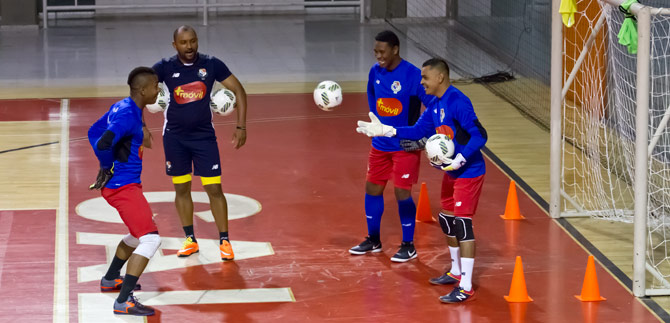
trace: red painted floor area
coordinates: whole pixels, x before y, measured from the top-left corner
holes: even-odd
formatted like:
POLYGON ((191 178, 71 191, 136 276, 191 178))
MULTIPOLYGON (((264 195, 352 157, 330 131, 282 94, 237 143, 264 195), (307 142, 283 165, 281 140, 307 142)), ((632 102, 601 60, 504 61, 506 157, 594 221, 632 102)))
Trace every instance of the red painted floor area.
MULTIPOLYGON (((249 97, 248 142, 241 150, 233 150, 230 140, 235 124, 235 117, 214 117, 222 159, 224 192, 252 197, 262 203, 262 211, 256 215, 230 222, 231 240, 271 242, 275 254, 270 256, 148 273, 139 279, 144 291, 163 291, 290 287, 297 302, 211 305, 177 305, 155 306, 161 313, 148 321, 322 322, 369 322, 575 322, 652 322, 656 318, 598 264, 597 270, 601 293, 608 301, 586 306, 573 297, 580 292, 588 254, 523 193, 519 191, 521 211, 527 220, 507 223, 498 216, 504 211, 509 179, 489 162, 482 198, 474 221, 477 246, 474 279, 477 299, 461 305, 442 305, 437 299, 452 288, 431 286, 427 280, 449 268, 450 259, 443 234, 437 223, 417 223, 415 239, 419 258, 400 265, 389 260, 400 244, 401 230, 392 189, 387 187, 382 228, 383 253, 352 257, 347 250, 361 241, 366 234, 363 200, 367 156, 370 140, 354 131, 356 120, 366 118, 366 94, 345 94, 344 104, 334 112, 324 112, 315 108, 310 94, 292 95, 255 95, 249 97), (516 256, 522 256, 528 291, 534 302, 524 305, 509 305, 502 297, 508 294, 516 256)), ((98 222, 77 216, 74 208, 83 201, 100 196, 86 189, 97 173, 97 163, 85 137, 88 126, 104 113, 116 99, 73 99, 70 104, 71 118, 69 227, 71 238, 78 232, 126 234, 125 225, 98 222)), ((105 247, 77 244, 73 237, 69 246, 71 321, 77 321, 78 293, 98 292, 98 281, 77 283, 78 267, 105 263, 105 247)), ((145 151, 143 182, 145 192, 173 190, 170 179, 165 175, 161 136, 162 115, 147 115, 148 124, 154 130, 154 149, 145 151)), ((169 203, 153 203, 161 237, 182 237, 183 233, 173 205, 169 203)), ((434 213, 438 210, 441 173, 426 163, 422 163, 421 180, 427 183, 434 213)), ((48 248, 43 262, 52 264, 43 274, 29 279, 31 286, 46 286, 53 278, 53 250, 48 248)), ((214 239, 218 237, 214 224, 195 218, 196 237, 214 239)), ((53 222, 46 221, 37 231, 53 237, 53 222)), ((46 315, 52 309, 52 300, 46 298, 42 302, 46 315)), ((9 258, 5 256, 3 260, 3 292, 9 258)), ((202 191, 199 179, 194 180, 193 190, 202 191)), ((39 242, 51 247, 53 238, 39 242)), ((197 205, 195 211, 203 211, 207 206, 197 205)), ((418 199, 418 184, 414 190, 414 200, 418 199)), ((45 296, 53 297, 52 287, 45 296)))
POLYGON ((3 305, 0 314, 0 322, 52 322, 54 290, 53 286, 54 276, 54 243, 56 210, 40 210, 38 211, 0 211, 0 293, 3 297, 3 305))
POLYGON ((60 120, 60 99, 18 99, 16 100, 0 100, 0 121, 39 121, 60 120))

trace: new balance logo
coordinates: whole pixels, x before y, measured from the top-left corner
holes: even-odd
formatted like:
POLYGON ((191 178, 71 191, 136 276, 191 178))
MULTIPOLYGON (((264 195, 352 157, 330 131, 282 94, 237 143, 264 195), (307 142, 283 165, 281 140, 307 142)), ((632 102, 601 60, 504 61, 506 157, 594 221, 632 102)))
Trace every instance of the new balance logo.
POLYGON ((178 78, 180 75, 180 73, 174 73, 172 76, 172 78, 178 78))
POLYGON ((455 296, 457 297, 456 298, 460 299, 458 300, 463 300, 467 298, 468 297, 464 294, 459 294, 455 296))
POLYGON ((219 164, 214 164, 216 165, 213 165, 211 169, 214 170, 218 169, 219 168, 219 164))
POLYGON ((410 175, 411 174, 403 174, 401 177, 401 178, 406 179, 408 179, 410 175))

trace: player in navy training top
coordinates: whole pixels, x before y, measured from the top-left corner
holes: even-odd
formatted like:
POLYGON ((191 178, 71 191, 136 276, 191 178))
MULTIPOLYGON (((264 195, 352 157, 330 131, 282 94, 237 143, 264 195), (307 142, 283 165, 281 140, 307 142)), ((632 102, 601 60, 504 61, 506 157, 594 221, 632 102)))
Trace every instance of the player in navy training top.
POLYGON ((151 209, 142 192, 141 179, 143 147, 151 147, 149 131, 144 124, 142 112, 146 105, 155 102, 158 92, 158 80, 153 69, 146 67, 137 67, 130 72, 127 82, 130 88, 130 96, 116 103, 98 120, 88 130, 88 139, 100 163, 100 170, 94 184, 89 189, 99 189, 104 199, 117 210, 121 218, 128 228, 130 233, 123 237, 117 248, 114 258, 100 284, 102 291, 120 291, 113 308, 115 314, 146 316, 155 314, 154 309, 143 305, 132 295, 132 291, 139 288, 137 282, 148 262, 159 247, 161 242, 151 209), (120 270, 127 260, 128 264, 125 277, 120 275, 120 270))
POLYGON ((221 170, 219 153, 214 128, 212 123, 213 115, 210 109, 210 94, 216 81, 235 93, 237 100, 237 125, 232 138, 233 146, 237 149, 243 146, 246 140, 246 121, 247 99, 245 89, 222 61, 215 57, 198 53, 198 39, 195 30, 189 26, 181 26, 173 32, 173 46, 178 53, 174 56, 161 60, 153 66, 158 76, 159 82, 164 82, 170 92, 170 103, 165 112, 165 123, 163 132, 166 172, 172 179, 176 192, 175 205, 187 239, 176 255, 185 257, 199 251, 193 227, 193 203, 191 195, 191 172, 200 177, 203 186, 209 197, 210 205, 220 236, 220 255, 222 260, 231 260, 235 257, 229 241, 227 203, 221 187, 221 170))
MULTIPOLYGON (((361 255, 370 252, 380 252, 382 248, 380 237, 380 225, 384 207, 383 191, 389 179, 393 180, 403 236, 400 250, 390 259, 395 262, 405 262, 418 257, 413 242, 416 208, 411 195, 411 186, 417 182, 419 171, 421 150, 426 140, 415 141, 384 137, 373 137, 368 160, 368 166, 365 190, 365 212, 368 230, 368 237, 358 245, 351 248, 349 252, 354 255, 361 255)), ((377 34, 375 38, 374 53, 378 62, 370 69, 367 88, 369 110, 387 124, 397 126, 406 126, 414 124, 420 115, 421 102, 428 102, 432 97, 427 95, 420 83, 421 77, 419 69, 399 56, 399 40, 395 33, 387 30, 377 34)))
POLYGON ((438 133, 445 134, 454 140, 455 154, 449 165, 432 165, 444 171, 441 196, 442 209, 439 215, 440 224, 447 238, 452 260, 452 269, 439 277, 429 279, 433 285, 458 284, 451 293, 440 297, 441 301, 447 303, 458 303, 471 299, 474 294, 472 286, 472 276, 474 264, 475 246, 472 218, 475 213, 482 188, 485 171, 485 163, 480 150, 487 141, 487 133, 476 116, 471 101, 463 93, 451 85, 448 77, 449 71, 447 63, 441 59, 436 58, 425 61, 421 71, 422 83, 427 93, 435 96, 427 106, 424 112, 414 126, 396 128, 382 123, 370 114, 372 122, 359 121, 357 131, 370 136, 380 136, 416 139, 438 133), (453 215, 446 214, 453 211, 453 215))

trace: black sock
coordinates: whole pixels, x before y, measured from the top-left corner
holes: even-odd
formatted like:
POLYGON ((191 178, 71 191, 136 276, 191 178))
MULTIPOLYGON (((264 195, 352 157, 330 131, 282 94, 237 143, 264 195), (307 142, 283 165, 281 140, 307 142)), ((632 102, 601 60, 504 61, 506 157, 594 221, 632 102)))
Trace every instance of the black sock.
POLYGON ((227 230, 226 232, 220 232, 220 244, 221 244, 223 240, 229 241, 229 238, 227 230))
POLYGON ((118 278, 120 275, 120 270, 123 266, 127 260, 123 260, 119 258, 115 255, 114 257, 107 272, 104 277, 107 280, 112 280, 118 278))
POLYGON ((197 242, 196 238, 195 238, 193 225, 189 225, 191 226, 183 226, 183 230, 187 238, 189 237, 191 238, 193 242, 197 242))
POLYGON ((122 303, 126 301, 131 293, 134 289, 136 285, 139 278, 139 277, 127 274, 126 274, 118 297, 116 298, 117 303, 122 303))

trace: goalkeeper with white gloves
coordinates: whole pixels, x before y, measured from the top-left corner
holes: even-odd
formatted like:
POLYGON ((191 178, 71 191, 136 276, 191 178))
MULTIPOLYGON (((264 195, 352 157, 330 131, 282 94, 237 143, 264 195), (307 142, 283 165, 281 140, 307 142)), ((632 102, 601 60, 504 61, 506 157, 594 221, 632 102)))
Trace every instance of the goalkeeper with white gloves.
POLYGON ((453 284, 456 288, 448 294, 440 297, 440 301, 447 303, 459 303, 472 299, 474 292, 472 284, 475 250, 475 243, 472 220, 476 210, 484 179, 485 163, 480 149, 486 144, 487 133, 477 118, 469 98, 449 83, 449 67, 443 59, 433 58, 424 63, 421 72, 421 82, 427 94, 435 96, 414 126, 398 127, 383 124, 374 114, 370 114, 371 122, 358 121, 357 132, 373 137, 387 137, 414 140, 429 136, 435 133, 445 134, 454 141, 455 154, 447 165, 433 165, 444 171, 441 195, 441 210, 439 216, 440 225, 447 237, 451 258, 451 268, 441 276, 430 279, 430 283, 437 285, 453 284))
MULTIPOLYGON (((418 257, 413 242, 415 223, 416 207, 411 195, 411 187, 418 181, 421 153, 427 139, 420 137, 415 140, 402 140, 395 138, 378 137, 372 139, 368 162, 365 191, 365 211, 368 233, 364 241, 348 250, 353 255, 362 255, 370 252, 374 253, 382 251, 380 232, 381 217, 384 211, 384 202, 383 193, 388 181, 393 181, 402 231, 402 242, 399 249, 390 259, 395 262, 405 262, 418 257)), ((427 95, 420 83, 420 69, 399 57, 399 40, 396 34, 387 30, 376 35, 375 39, 374 52, 377 63, 370 69, 367 90, 370 115, 381 118, 385 123, 397 126, 406 126, 413 125, 421 115, 421 102, 425 104, 433 98, 427 95)))

